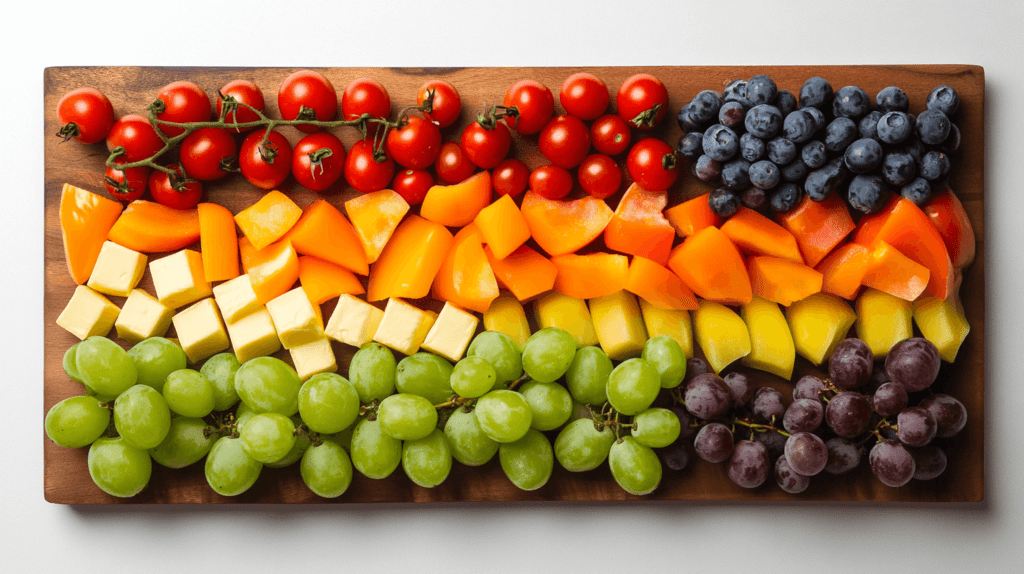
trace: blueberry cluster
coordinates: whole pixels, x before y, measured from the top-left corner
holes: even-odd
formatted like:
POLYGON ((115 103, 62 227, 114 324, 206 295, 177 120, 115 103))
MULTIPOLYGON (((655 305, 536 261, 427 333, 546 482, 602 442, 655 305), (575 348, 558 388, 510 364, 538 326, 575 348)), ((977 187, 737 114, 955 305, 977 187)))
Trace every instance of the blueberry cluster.
POLYGON ((854 210, 869 214, 884 206, 891 190, 921 205, 937 190, 945 186, 950 166, 949 157, 960 145, 960 132, 951 119, 959 106, 959 98, 953 87, 937 86, 926 99, 927 110, 916 116, 910 113, 908 96, 900 87, 888 87, 877 93, 873 107, 870 96, 859 86, 847 86, 835 91, 824 77, 812 77, 802 85, 798 98, 786 90, 780 90, 769 76, 759 75, 747 80, 731 81, 721 93, 705 89, 679 111, 677 119, 684 132, 677 145, 677 152, 691 160, 694 176, 719 187, 708 196, 712 211, 725 218, 742 206, 761 211, 786 212, 794 208, 806 193, 813 201, 822 201, 837 191, 854 210))

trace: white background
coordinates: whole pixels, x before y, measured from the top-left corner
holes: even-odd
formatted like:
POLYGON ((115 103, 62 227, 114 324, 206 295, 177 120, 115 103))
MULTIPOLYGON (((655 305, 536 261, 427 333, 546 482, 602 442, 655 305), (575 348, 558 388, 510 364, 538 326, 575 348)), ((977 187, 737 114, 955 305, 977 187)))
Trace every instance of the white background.
POLYGON ((329 2, 138 2, 104 7, 98 2, 57 3, 28 0, 4 8, 0 92, 2 222, 0 250, 0 386, 4 400, 0 422, 0 572, 165 572, 186 567, 230 571, 257 564, 257 571, 319 565, 334 571, 600 571, 605 573, 658 565, 675 571, 806 572, 896 571, 900 572, 1019 571, 1024 554, 1024 451, 1020 439, 1024 395, 1020 359, 1024 305, 1020 305, 1022 227, 1020 214, 1024 139, 1024 73, 1022 69, 1024 10, 1019 0, 891 2, 817 0, 779 3, 741 0, 689 2, 512 1, 486 9, 474 2, 418 0, 381 8, 367 0, 348 8, 323 8, 329 2), (987 382, 987 502, 979 506, 899 506, 798 504, 470 505, 323 507, 162 507, 74 508, 47 504, 43 498, 42 428, 43 68, 56 65, 399 66, 800 64, 874 64, 879 63, 959 63, 985 66, 986 90, 987 382))

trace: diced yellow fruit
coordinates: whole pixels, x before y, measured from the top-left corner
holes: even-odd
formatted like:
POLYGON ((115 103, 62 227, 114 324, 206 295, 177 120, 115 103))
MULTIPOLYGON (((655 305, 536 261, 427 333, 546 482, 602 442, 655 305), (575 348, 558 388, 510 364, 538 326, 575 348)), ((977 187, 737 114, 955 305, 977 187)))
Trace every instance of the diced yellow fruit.
POLYGON ((913 304, 901 298, 868 287, 858 298, 856 304, 857 319, 856 324, 857 336, 870 347, 876 360, 883 359, 894 345, 900 341, 913 336, 912 324, 913 304))
POLYGON ((529 338, 531 334, 525 311, 520 301, 514 297, 507 295, 501 295, 493 301, 483 316, 485 330, 501 332, 510 337, 520 350, 529 338))
POLYGON ((924 337, 937 347, 940 358, 948 362, 954 361, 960 347, 970 331, 970 327, 962 310, 956 303, 954 298, 944 299, 933 297, 923 297, 914 303, 913 318, 924 337))
POLYGON ((830 357, 837 344, 844 339, 857 318, 852 308, 843 300, 833 295, 825 293, 816 293, 802 300, 794 302, 785 311, 796 352, 817 366, 830 357))
POLYGON ((229 348, 230 342, 219 312, 213 298, 206 298, 176 314, 172 319, 179 341, 188 359, 194 363, 225 350, 229 348))
POLYGON ((92 336, 104 336, 109 332, 120 312, 119 308, 105 297, 85 285, 78 285, 65 308, 57 318, 56 323, 82 340, 92 336))
POLYGON ((360 347, 372 341, 384 315, 384 311, 349 294, 344 294, 340 296, 334 311, 325 329, 326 335, 335 340, 356 347, 360 347))
POLYGON ((248 274, 244 274, 213 287, 212 291, 216 302, 226 323, 232 323, 253 312, 263 307, 259 302, 248 274))
POLYGON ((110 241, 105 241, 102 247, 92 273, 89 278, 87 285, 96 291, 107 295, 127 297, 139 282, 146 268, 147 256, 143 254, 119 245, 110 241))
POLYGON ((226 326, 234 352, 239 362, 243 363, 253 358, 270 355, 280 350, 281 346, 273 320, 268 310, 261 306, 256 310, 233 322, 227 322, 226 326))
POLYGON ((740 360, 746 366, 771 373, 787 380, 791 380, 795 359, 795 348, 791 331, 785 317, 777 303, 755 296, 750 302, 741 307, 741 316, 748 328, 751 344, 751 352, 740 360))
POLYGON ((480 320, 473 314, 450 304, 446 302, 440 313, 430 329, 422 345, 423 349, 443 357, 454 363, 460 360, 473 337, 480 320))
POLYGON ((693 358, 693 334, 690 313, 686 310, 674 310, 658 308, 641 298, 639 303, 647 333, 650 338, 662 335, 668 336, 679 344, 686 359, 693 358))
POLYGON ((319 310, 319 306, 313 304, 304 289, 300 286, 277 297, 268 302, 266 307, 272 318, 282 345, 286 349, 291 349, 298 346, 313 342, 325 336, 322 320, 319 310))
POLYGON ((436 313, 419 309, 397 298, 389 298, 381 322, 374 336, 375 341, 403 354, 412 355, 418 351, 437 317, 436 313))
POLYGON ((316 374, 327 372, 337 372, 337 366, 336 359, 329 338, 323 337, 314 341, 290 349, 290 353, 294 367, 300 379, 304 381, 316 374))
POLYGON ((590 312, 584 300, 556 292, 552 292, 534 303, 535 319, 539 329, 551 327, 557 327, 567 332, 577 340, 579 347, 595 345, 599 343, 590 312))
POLYGON ((114 325, 120 338, 131 343, 136 343, 150 337, 158 336, 162 337, 170 327, 174 313, 173 309, 161 303, 154 297, 142 289, 134 289, 128 296, 114 325))
POLYGON ((152 261, 149 265, 157 298, 167 306, 175 309, 199 300, 212 294, 212 289, 210 283, 206 281, 201 254, 193 250, 185 249, 165 257, 152 261))
POLYGON ((636 297, 631 293, 623 290, 609 295, 589 299, 588 303, 597 337, 602 348, 611 359, 620 361, 633 356, 639 356, 647 339, 647 334, 636 297))
POLYGON ((694 329, 697 343, 704 352, 709 364, 716 373, 720 373, 727 366, 751 352, 751 340, 747 326, 739 315, 724 305, 704 300, 699 300, 699 307, 693 313, 694 329))

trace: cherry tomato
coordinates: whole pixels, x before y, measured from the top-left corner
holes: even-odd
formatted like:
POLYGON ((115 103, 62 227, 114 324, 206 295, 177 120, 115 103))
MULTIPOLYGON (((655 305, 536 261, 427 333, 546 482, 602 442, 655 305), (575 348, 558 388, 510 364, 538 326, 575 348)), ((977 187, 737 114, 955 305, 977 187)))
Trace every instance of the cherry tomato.
POLYGON ((492 178, 492 186, 494 190, 499 196, 504 195, 517 196, 526 190, 529 184, 530 170, 523 162, 515 158, 510 158, 501 162, 493 169, 492 178))
POLYGON ((580 72, 570 76, 563 82, 559 96, 560 102, 567 113, 583 120, 592 120, 603 114, 609 105, 610 97, 606 84, 594 75, 584 72, 580 72))
POLYGON ((573 184, 573 178, 569 171, 556 165, 549 164, 537 168, 532 171, 529 177, 529 188, 544 197, 551 199, 560 199, 566 196, 571 192, 573 184))
MULTIPOLYGON (((114 199, 127 203, 140 198, 146 189, 150 168, 145 165, 124 170, 112 167, 107 167, 105 173, 105 185, 108 191, 114 199)), ((120 165, 126 162, 117 161, 120 165)))
POLYGON ((618 115, 633 126, 645 131, 650 130, 659 125, 664 118, 668 110, 669 97, 667 89, 663 83, 652 75, 641 73, 630 77, 621 85, 617 94, 616 102, 618 115))
POLYGON ((292 174, 298 183, 307 189, 315 191, 323 191, 340 179, 343 173, 346 160, 346 153, 343 143, 335 136, 328 132, 319 132, 303 137, 296 145, 293 151, 291 168, 292 174))
POLYGON ((677 180, 680 171, 678 162, 673 148, 663 141, 656 138, 647 138, 639 141, 631 148, 627 157, 627 171, 634 181, 644 189, 651 191, 665 191, 677 180))
POLYGON ((514 128, 518 133, 526 135, 538 133, 548 122, 554 111, 554 99, 550 90, 541 83, 529 79, 519 81, 509 88, 505 95, 503 106, 508 107, 515 107, 518 113, 516 117, 506 116, 505 121, 509 127, 514 128))
POLYGON ((611 157, 601 154, 593 154, 586 157, 579 167, 577 175, 581 187, 590 195, 599 199, 607 198, 617 192, 621 184, 622 174, 618 165, 611 157))
POLYGON ((594 121, 590 129, 591 138, 593 147, 599 152, 611 156, 617 155, 628 149, 631 139, 631 134, 628 123, 617 115, 609 114, 601 117, 594 121))
POLYGON ((239 167, 242 174, 252 185, 265 190, 271 190, 281 185, 290 173, 292 160, 292 149, 287 139, 277 131, 271 131, 265 145, 259 145, 266 131, 258 130, 249 134, 243 141, 239 155, 239 167))
MULTIPOLYGON (((265 111, 265 101, 261 90, 252 82, 245 80, 234 80, 222 87, 217 97, 217 116, 221 117, 223 113, 224 120, 229 123, 246 123, 258 121, 259 117, 255 112, 240 104, 245 104, 261 112, 265 111), (228 108, 227 113, 223 112, 224 98, 230 96, 238 104, 228 108)), ((236 132, 248 131, 255 128, 235 128, 236 132)))
MULTIPOLYGON (((206 93, 194 83, 186 81, 176 81, 165 86, 158 95, 157 99, 162 102, 163 111, 156 114, 156 119, 176 123, 185 123, 209 121, 212 113, 212 106, 206 93)), ((155 126, 170 138, 184 133, 184 128, 164 125, 159 123, 155 126)))
POLYGON ((111 127, 106 139, 106 144, 109 151, 119 147, 124 148, 124 152, 119 158, 127 162, 133 162, 147 159, 153 156, 164 147, 164 143, 147 119, 139 115, 131 114, 117 119, 111 127))
POLYGON ((392 180, 395 170, 394 162, 389 156, 383 162, 377 162, 373 156, 373 142, 369 140, 358 140, 351 148, 348 155, 344 171, 345 179, 351 187, 362 193, 366 193, 385 189, 392 180))
POLYGON ((566 169, 574 168, 586 157, 590 148, 590 135, 587 126, 578 118, 568 115, 560 115, 552 119, 541 132, 539 138, 539 147, 542 154, 551 162, 566 169))
POLYGON ((434 184, 434 179, 430 172, 425 170, 407 169, 396 174, 391 187, 397 193, 410 205, 416 205, 422 202, 427 192, 434 184))
POLYGON ((476 170, 476 166, 469 158, 460 144, 455 142, 447 142, 442 145, 435 163, 435 170, 440 181, 448 185, 459 183, 471 176, 476 170))
MULTIPOLYGON (((329 80, 319 73, 311 70, 300 70, 288 76, 280 86, 278 97, 278 105, 283 120, 308 119, 313 119, 321 121, 329 121, 333 119, 337 111, 338 103, 337 93, 329 80)), ((314 133, 322 128, 308 124, 298 124, 296 128, 306 133, 314 133)))
POLYGON ((434 94, 431 111, 426 113, 427 117, 438 124, 439 128, 446 128, 453 124, 460 116, 462 107, 461 97, 453 85, 443 80, 430 80, 419 88, 416 100, 418 105, 422 106, 428 95, 428 90, 433 90, 434 94))
MULTIPOLYGON (((358 119, 362 114, 369 114, 372 118, 386 119, 390 116, 391 102, 389 95, 384 86, 374 79, 367 77, 361 77, 351 82, 345 89, 343 93, 341 103, 343 118, 349 121, 358 119)), ((367 134, 374 135, 381 124, 372 122, 367 124, 367 134)))
POLYGON ((237 163, 238 150, 234 137, 226 130, 218 128, 200 128, 187 136, 181 143, 180 156, 180 162, 189 178, 205 181, 219 179, 229 174, 223 167, 234 167, 237 163))
POLYGON ((433 164, 439 152, 442 142, 440 128, 435 124, 419 116, 409 116, 407 123, 399 129, 393 129, 388 132, 386 140, 386 146, 389 154, 395 162, 404 167, 414 169, 424 169, 433 164))
POLYGON ((99 91, 92 88, 79 88, 66 93, 57 104, 57 117, 62 127, 57 135, 67 140, 73 137, 83 143, 90 144, 97 143, 105 139, 113 124, 115 119, 112 105, 108 98, 99 91))
POLYGON ((493 129, 486 129, 477 120, 464 129, 461 138, 461 145, 471 162, 482 169, 489 169, 495 167, 508 153, 511 147, 511 134, 504 124, 497 122, 493 129))
POLYGON ((190 209, 195 207, 200 201, 202 194, 202 184, 195 180, 190 180, 181 184, 179 190, 175 186, 182 176, 180 168, 176 163, 166 166, 178 174, 172 177, 160 170, 153 170, 148 181, 148 188, 154 201, 171 208, 178 209, 190 209))

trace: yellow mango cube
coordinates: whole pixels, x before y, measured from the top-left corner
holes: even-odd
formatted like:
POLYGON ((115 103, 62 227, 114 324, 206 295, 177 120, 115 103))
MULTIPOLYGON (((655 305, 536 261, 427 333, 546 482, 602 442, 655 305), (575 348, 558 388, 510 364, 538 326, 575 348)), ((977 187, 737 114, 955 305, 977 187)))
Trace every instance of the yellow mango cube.
POLYGON ((791 331, 785 317, 777 303, 755 296, 750 302, 741 307, 741 316, 747 326, 750 335, 751 352, 740 360, 746 366, 771 373, 787 380, 792 378, 796 352, 791 331))
POLYGON ((259 302, 248 274, 244 274, 213 287, 212 291, 216 302, 226 323, 236 322, 245 316, 263 307, 259 302))
POLYGON ((331 341, 327 336, 293 348, 289 350, 292 361, 299 378, 304 381, 316 374, 327 372, 337 372, 336 358, 331 345, 331 341))
POLYGON ((633 356, 639 356, 647 340, 647 334, 637 300, 633 294, 623 290, 609 295, 589 299, 588 303, 595 330, 601 347, 611 359, 620 361, 633 356))
POLYGON ((228 334, 235 354, 239 362, 243 363, 253 358, 270 355, 280 350, 281 344, 270 313, 265 307, 260 306, 258 309, 233 322, 226 322, 228 334))
POLYGON ((704 352, 709 364, 716 374, 737 360, 748 355, 751 351, 750 333, 742 318, 728 307, 721 304, 699 299, 699 308, 693 312, 694 331, 697 343, 704 352))
POLYGON ((552 292, 534 303, 535 319, 539 329, 551 327, 557 327, 567 332, 577 340, 579 347, 595 345, 599 343, 590 312, 584 300, 556 292, 552 292))
POLYGON ((335 340, 359 348, 373 340, 384 314, 382 310, 349 294, 344 294, 340 296, 334 311, 325 329, 325 334, 335 340))
POLYGON ((105 297, 87 286, 78 285, 65 308, 57 318, 56 323, 82 340, 92 336, 104 336, 109 332, 119 315, 120 309, 105 297))
POLYGON ((912 320, 913 312, 913 303, 875 289, 867 288, 856 300, 856 310, 857 314, 856 327, 857 336, 870 346, 875 360, 883 359, 894 345, 900 341, 913 336, 912 320))
POLYGON ((124 340, 132 343, 136 343, 150 337, 158 336, 162 337, 170 327, 174 309, 170 308, 142 289, 134 289, 128 296, 114 325, 119 337, 124 340))
POLYGON ((373 340, 394 350, 407 355, 412 355, 419 350, 437 317, 436 313, 419 309, 398 298, 390 298, 387 303, 379 326, 374 336, 373 340))
POLYGON ((483 313, 484 330, 501 332, 510 337, 517 346, 521 350, 531 335, 529 324, 522 303, 513 296, 501 295, 491 302, 491 306, 483 313))
POLYGON ((970 327, 962 310, 952 299, 942 299, 934 297, 923 297, 914 303, 913 320, 918 326, 923 336, 937 347, 941 359, 950 362, 954 361, 961 346, 970 331, 970 327))
POLYGON ((826 293, 816 293, 787 307, 785 314, 792 336, 796 352, 814 364, 819 365, 830 357, 838 343, 844 339, 858 317, 846 301, 826 293))
POLYGON ((693 334, 690 313, 686 310, 674 310, 658 308, 641 298, 639 304, 649 339, 662 335, 666 335, 678 343, 687 359, 693 358, 693 334))
POLYGON ((230 341, 224 326, 218 309, 213 298, 206 298, 176 314, 172 319, 179 341, 188 359, 194 363, 225 350, 229 348, 230 341))
POLYGON ((319 306, 312 303, 304 289, 300 286, 277 297, 268 302, 266 307, 272 318, 282 345, 287 350, 304 344, 313 342, 325 336, 319 306))
POLYGON ((473 337, 480 320, 473 314, 450 304, 446 302, 427 334, 421 347, 425 350, 441 356, 454 363, 460 360, 473 337))
POLYGON ((150 262, 149 266, 158 300, 169 307, 176 309, 212 295, 212 289, 210 284, 206 279, 201 254, 197 251, 185 249, 162 258, 150 262))
POLYGON ((97 261, 87 283, 89 287, 100 293, 113 296, 128 297, 131 292, 138 284, 146 268, 147 256, 143 254, 119 245, 110 241, 105 241, 101 248, 97 261))

